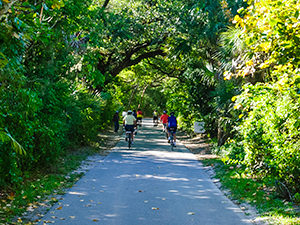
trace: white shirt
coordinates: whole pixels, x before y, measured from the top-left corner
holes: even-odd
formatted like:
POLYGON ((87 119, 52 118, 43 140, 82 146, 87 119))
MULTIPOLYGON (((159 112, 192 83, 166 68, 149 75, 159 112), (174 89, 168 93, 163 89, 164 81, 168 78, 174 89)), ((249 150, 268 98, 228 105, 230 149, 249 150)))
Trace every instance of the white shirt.
POLYGON ((124 119, 125 123, 125 125, 134 125, 134 123, 136 120, 136 118, 132 115, 126 115, 124 119))

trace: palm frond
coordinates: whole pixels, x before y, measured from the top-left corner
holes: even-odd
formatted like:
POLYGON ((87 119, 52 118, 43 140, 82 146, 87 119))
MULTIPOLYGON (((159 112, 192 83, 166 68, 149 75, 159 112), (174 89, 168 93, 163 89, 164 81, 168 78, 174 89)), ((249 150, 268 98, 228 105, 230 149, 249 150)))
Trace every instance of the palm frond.
POLYGON ((236 56, 242 53, 245 49, 245 45, 243 41, 240 37, 241 33, 242 35, 243 30, 233 27, 228 27, 227 31, 221 33, 220 38, 220 42, 226 53, 232 55, 232 56, 236 56))
POLYGON ((2 129, 0 129, 0 140, 3 142, 11 142, 12 149, 17 153, 21 155, 26 155, 26 152, 22 146, 12 137, 10 133, 2 129))

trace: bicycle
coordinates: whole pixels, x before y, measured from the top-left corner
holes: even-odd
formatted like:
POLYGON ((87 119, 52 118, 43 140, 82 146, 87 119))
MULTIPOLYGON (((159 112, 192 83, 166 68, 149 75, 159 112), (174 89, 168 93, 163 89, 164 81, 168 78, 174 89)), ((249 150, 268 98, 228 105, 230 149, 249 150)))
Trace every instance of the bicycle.
POLYGON ((170 127, 172 128, 168 128, 170 129, 170 135, 169 139, 171 147, 172 152, 175 146, 176 147, 174 143, 174 135, 173 137, 175 130, 174 132, 174 128, 170 127))
POLYGON ((128 147, 130 150, 132 143, 132 138, 133 132, 131 131, 126 131, 125 136, 125 141, 129 142, 128 143, 128 147))
POLYGON ((163 128, 162 132, 164 132, 167 139, 168 139, 168 133, 167 128, 167 124, 163 123, 163 128))
POLYGON ((159 118, 155 117, 153 119, 153 125, 154 127, 158 126, 158 119, 159 118))
POLYGON ((141 127, 142 125, 142 119, 143 118, 139 117, 137 119, 137 126, 141 127))

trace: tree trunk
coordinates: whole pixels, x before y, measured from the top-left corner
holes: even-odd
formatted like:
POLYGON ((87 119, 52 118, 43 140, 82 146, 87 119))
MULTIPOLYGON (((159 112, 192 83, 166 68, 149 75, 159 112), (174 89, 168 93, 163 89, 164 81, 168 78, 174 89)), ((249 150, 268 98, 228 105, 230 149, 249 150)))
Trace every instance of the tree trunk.
POLYGON ((148 89, 149 84, 148 84, 144 87, 141 97, 140 102, 138 106, 138 108, 140 108, 142 104, 144 95, 146 91, 147 87, 148 89))
POLYGON ((128 106, 130 109, 131 105, 133 98, 134 94, 136 91, 138 87, 138 85, 134 86, 134 88, 132 90, 131 97, 130 97, 128 106))

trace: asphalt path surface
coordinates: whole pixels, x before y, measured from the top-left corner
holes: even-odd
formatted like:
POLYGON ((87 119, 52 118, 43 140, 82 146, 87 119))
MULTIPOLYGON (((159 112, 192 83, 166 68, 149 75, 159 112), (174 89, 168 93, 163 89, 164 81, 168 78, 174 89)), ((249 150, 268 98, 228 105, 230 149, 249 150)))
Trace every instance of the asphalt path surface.
POLYGON ((115 225, 211 225, 237 225, 250 224, 240 209, 224 196, 222 192, 218 189, 203 169, 202 164, 182 144, 178 143, 176 148, 172 151, 163 134, 160 127, 153 127, 151 120, 143 120, 143 126, 139 129, 134 141, 133 147, 129 150, 126 143, 123 139, 114 147, 109 155, 95 162, 92 168, 65 194, 61 200, 52 207, 39 224, 61 224, 84 225, 88 224, 115 225))

